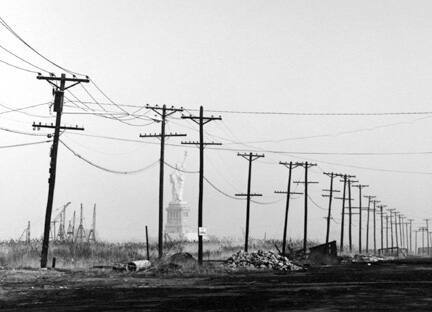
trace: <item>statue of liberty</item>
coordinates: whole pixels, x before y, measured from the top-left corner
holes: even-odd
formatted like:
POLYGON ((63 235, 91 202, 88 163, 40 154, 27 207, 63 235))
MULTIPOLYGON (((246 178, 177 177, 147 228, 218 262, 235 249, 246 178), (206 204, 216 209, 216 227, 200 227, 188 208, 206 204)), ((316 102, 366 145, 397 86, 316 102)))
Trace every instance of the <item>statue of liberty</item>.
POLYGON ((184 175, 182 171, 183 171, 185 162, 187 157, 187 151, 185 151, 184 156, 184 158, 180 166, 177 163, 175 166, 175 171, 173 171, 170 175, 170 180, 172 187, 172 198, 171 202, 183 202, 184 179, 184 175))

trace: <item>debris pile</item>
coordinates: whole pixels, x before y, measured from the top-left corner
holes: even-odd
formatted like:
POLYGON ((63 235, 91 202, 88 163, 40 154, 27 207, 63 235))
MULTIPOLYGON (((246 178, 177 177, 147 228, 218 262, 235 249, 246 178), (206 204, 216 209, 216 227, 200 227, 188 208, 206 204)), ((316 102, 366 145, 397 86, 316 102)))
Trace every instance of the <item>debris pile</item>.
POLYGON ((227 259, 227 263, 230 268, 244 268, 271 269, 281 271, 297 271, 303 268, 292 263, 288 258, 270 251, 265 252, 265 251, 258 250, 257 252, 248 253, 246 252, 240 251, 234 254, 229 258, 227 259))

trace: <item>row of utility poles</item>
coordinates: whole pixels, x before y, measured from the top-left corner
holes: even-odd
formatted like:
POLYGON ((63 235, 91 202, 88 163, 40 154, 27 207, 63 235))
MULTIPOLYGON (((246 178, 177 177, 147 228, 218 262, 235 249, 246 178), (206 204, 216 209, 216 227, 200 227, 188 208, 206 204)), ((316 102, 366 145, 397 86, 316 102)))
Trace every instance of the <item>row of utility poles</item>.
MULTIPOLYGON (((383 231, 384 231, 383 218, 386 218, 386 246, 388 246, 388 219, 390 215, 391 246, 393 246, 393 232, 395 235, 396 246, 399 247, 397 228, 393 231, 393 225, 400 228, 400 239, 402 234, 403 216, 391 209, 389 216, 382 211, 385 205, 377 206, 378 201, 372 196, 365 196, 368 200, 367 208, 362 206, 362 190, 368 185, 356 184, 354 175, 326 172, 325 174, 330 177, 330 188, 325 190, 328 194, 322 195, 329 198, 326 235, 326 243, 329 243, 330 227, 332 216, 332 202, 333 198, 342 200, 340 251, 344 250, 345 215, 348 215, 348 226, 349 250, 352 251, 352 219, 355 214, 359 214, 359 250, 362 251, 362 211, 367 210, 366 249, 367 254, 369 250, 369 230, 370 212, 373 212, 373 239, 374 253, 376 253, 376 214, 381 214, 381 248, 384 248, 383 231), (334 193, 339 191, 334 188, 334 178, 342 178, 343 186, 343 197, 334 197, 334 193), (359 207, 352 207, 352 200, 351 187, 357 187, 359 191, 359 207), (346 202, 348 202, 348 212, 346 212, 346 202), (399 222, 395 219, 399 215, 399 222), (357 209, 357 213, 352 210, 357 209), (378 213, 377 208, 381 209, 378 213)), ((54 111, 56 115, 55 125, 49 125, 38 123, 33 123, 33 127, 39 129, 43 128, 54 129, 53 141, 50 154, 49 186, 41 258, 41 267, 46 268, 49 243, 49 239, 55 184, 59 140, 61 131, 72 130, 84 130, 84 128, 76 126, 72 127, 61 125, 62 114, 64 101, 64 91, 78 84, 90 82, 88 78, 67 77, 63 73, 60 77, 38 75, 36 79, 48 81, 54 88, 54 111)), ((167 118, 176 113, 183 112, 183 108, 179 108, 163 106, 150 106, 145 106, 159 115, 161 126, 161 132, 157 134, 140 134, 141 138, 155 137, 160 139, 160 157, 158 221, 158 255, 160 259, 163 255, 163 219, 164 197, 163 191, 164 187, 165 141, 167 137, 183 137, 187 134, 177 133, 166 133, 166 126, 167 118)), ((220 116, 204 116, 204 110, 201 105, 198 116, 188 115, 182 115, 181 118, 191 120, 199 126, 199 141, 185 141, 180 143, 188 145, 196 145, 199 149, 199 183, 198 206, 198 262, 202 265, 203 253, 203 236, 205 232, 203 225, 203 191, 204 169, 204 150, 207 145, 222 145, 216 142, 204 142, 204 126, 211 121, 222 120, 220 116)), ((300 193, 291 191, 292 170, 299 167, 304 168, 304 180, 293 182, 304 185, 304 218, 303 253, 307 252, 308 220, 308 186, 317 182, 309 181, 308 170, 317 164, 305 162, 279 162, 288 169, 288 183, 286 191, 275 191, 275 193, 285 193, 286 197, 282 253, 286 253, 286 241, 288 222, 289 206, 291 195, 300 193)), ((246 198, 246 218, 245 251, 248 250, 250 207, 251 198, 263 194, 251 193, 252 162, 265 156, 257 153, 238 153, 249 162, 248 173, 247 193, 235 194, 246 198)), ((427 237, 429 247, 429 233, 427 237)), ((427 220, 427 231, 429 225, 427 220)))
MULTIPOLYGON (((70 130, 85 130, 81 127, 70 127, 61 125, 64 100, 64 91, 80 83, 89 83, 89 78, 66 77, 64 73, 60 77, 38 75, 37 79, 46 81, 54 87, 53 91, 54 97, 54 111, 56 115, 55 125, 49 125, 38 123, 33 123, 33 128, 38 130, 42 128, 54 129, 53 143, 50 152, 51 159, 49 172, 50 176, 48 181, 49 185, 41 256, 41 268, 47 267, 47 261, 54 194, 59 140, 61 131, 70 130), (66 83, 70 83, 67 87, 66 83)), ((183 112, 183 108, 168 107, 164 105, 161 107, 147 105, 147 109, 151 109, 160 116, 161 130, 160 134, 140 134, 141 138, 155 137, 159 138, 161 142, 160 147, 160 164, 159 187, 159 204, 158 211, 159 215, 158 226, 158 255, 160 259, 163 255, 163 200, 165 153, 165 139, 168 137, 183 137, 187 134, 171 133, 166 133, 165 129, 167 118, 177 112, 183 112)), ((181 119, 188 119, 196 123, 199 127, 199 141, 192 141, 182 142, 182 144, 191 144, 199 147, 199 156, 200 160, 199 171, 199 188, 198 211, 198 261, 202 265, 203 253, 203 237, 204 233, 203 222, 203 191, 204 169, 204 147, 211 145, 221 145, 221 143, 209 142, 204 142, 204 126, 209 122, 222 119, 219 115, 218 117, 210 116, 204 116, 204 110, 201 105, 198 116, 188 116, 182 115, 181 119)))

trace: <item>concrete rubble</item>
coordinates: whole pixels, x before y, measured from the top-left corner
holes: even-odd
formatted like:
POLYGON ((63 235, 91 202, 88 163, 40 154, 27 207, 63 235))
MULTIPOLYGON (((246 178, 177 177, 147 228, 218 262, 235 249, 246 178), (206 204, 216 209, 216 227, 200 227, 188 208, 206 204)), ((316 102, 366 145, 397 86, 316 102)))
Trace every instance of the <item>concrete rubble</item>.
POLYGON ((242 251, 237 252, 227 259, 227 263, 228 267, 233 268, 266 269, 270 269, 280 271, 295 271, 302 270, 303 268, 291 262, 288 258, 278 254, 271 251, 263 251, 259 250, 256 252, 247 253, 242 251))

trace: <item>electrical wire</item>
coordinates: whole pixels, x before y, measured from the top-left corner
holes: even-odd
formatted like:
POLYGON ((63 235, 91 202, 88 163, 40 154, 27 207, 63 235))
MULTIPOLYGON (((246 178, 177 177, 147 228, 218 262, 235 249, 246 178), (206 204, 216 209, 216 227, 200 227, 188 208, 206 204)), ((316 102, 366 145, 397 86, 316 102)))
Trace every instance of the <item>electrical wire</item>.
POLYGON ((67 69, 66 68, 59 65, 48 58, 46 57, 34 48, 20 36, 14 31, 2 17, 0 17, 0 24, 20 41, 35 53, 48 62, 56 67, 65 71, 71 74, 82 76, 87 76, 67 69))
MULTIPOLYGON (((108 114, 93 114, 93 115, 104 118, 118 121, 127 125, 137 127, 147 126, 152 124, 156 122, 153 119, 147 118, 146 119, 137 117, 138 118, 131 118, 134 119, 151 120, 151 122, 144 124, 134 124, 130 123, 111 114, 106 113, 108 114)), ((76 100, 87 108, 88 109, 84 109, 76 104, 72 102, 76 107, 83 110, 87 112, 88 112, 89 109, 91 112, 95 112, 95 110, 91 108, 82 101, 73 93, 69 90, 67 90, 68 93, 73 96, 76 100)), ((128 111, 123 110, 123 111, 126 115, 130 115, 128 111)))
POLYGON ((300 157, 296 156, 297 158, 311 161, 318 162, 335 166, 340 167, 344 167, 360 169, 364 170, 375 171, 393 173, 413 174, 426 175, 432 175, 432 172, 422 171, 421 171, 398 170, 394 169, 374 168, 361 166, 344 164, 325 161, 315 159, 300 157))
POLYGON ((35 74, 40 74, 36 71, 28 69, 12 64, 1 59, 0 58, 0 62, 14 68, 22 71, 29 72, 35 74))
MULTIPOLYGON (((221 194, 231 199, 238 200, 246 200, 246 198, 241 198, 234 196, 231 195, 223 191, 213 183, 207 178, 204 175, 203 179, 214 189, 221 194)), ((253 200, 251 199, 250 201, 256 204, 261 205, 272 205, 276 203, 280 202, 285 199, 283 198, 277 200, 266 202, 253 200)))
MULTIPOLYGON (((388 169, 380 168, 373 168, 353 165, 337 163, 320 160, 302 157, 286 154, 289 156, 300 159, 313 161, 331 165, 339 167, 344 167, 360 169, 374 171, 384 172, 388 172, 410 174, 417 174, 432 175, 432 172, 413 171, 401 170, 388 169)), ((161 143, 152 142, 148 142, 130 139, 115 137, 108 136, 96 135, 77 133, 69 133, 69 134, 85 136, 96 138, 100 138, 110 140, 147 144, 158 145, 161 143)), ((166 143, 167 146, 187 148, 195 148, 187 145, 176 144, 170 143, 166 143)), ((242 151, 239 149, 234 149, 214 148, 207 147, 207 149, 210 149, 222 151, 242 151)), ((5 129, 0 128, 1 131, 5 129)), ((263 152, 261 149, 259 152, 263 152)), ((275 161, 275 166, 277 163, 275 161)))
POLYGON ((0 146, 0 149, 12 148, 19 147, 34 145, 42 144, 52 142, 52 140, 46 140, 42 141, 39 141, 35 142, 25 143, 9 145, 4 145, 0 146))
MULTIPOLYGON (((310 112, 294 112, 272 111, 246 111, 224 110, 216 110, 206 109, 207 112, 217 113, 234 114, 239 114, 262 115, 270 115, 279 116, 283 115, 294 116, 387 116, 410 115, 432 115, 432 111, 427 111, 397 112, 352 112, 354 113, 346 112, 333 113, 323 112, 312 113, 310 112)), ((186 109, 192 111, 198 111, 198 109, 186 109)))
POLYGON ((15 57, 29 65, 32 66, 37 69, 43 72, 50 73, 49 71, 38 66, 28 61, 14 53, 0 44, 0 48, 2 49, 11 55, 15 57))
POLYGON ((34 136, 46 136, 46 134, 41 134, 29 132, 22 131, 8 128, 2 127, 0 127, 0 130, 12 133, 25 135, 34 136))
MULTIPOLYGON (((10 113, 16 112, 28 114, 32 116, 34 115, 27 113, 23 112, 23 111, 28 109, 33 108, 52 103, 53 102, 49 101, 47 102, 41 103, 19 108, 12 108, 0 103, 0 106, 5 108, 9 110, 0 112, 0 115, 10 113)), ((36 115, 34 116, 43 117, 48 117, 46 116, 42 116, 36 115)))
POLYGON ((324 208, 319 205, 314 201, 310 195, 308 195, 308 198, 314 205, 315 206, 320 209, 323 210, 328 210, 324 208))
POLYGON ((99 169, 110 173, 126 175, 131 174, 135 174, 140 173, 147 170, 151 168, 158 163, 158 160, 142 168, 134 170, 126 171, 115 170, 104 167, 97 164, 89 160, 73 150, 66 144, 61 140, 59 140, 61 144, 67 148, 74 155, 88 164, 99 169))
POLYGON ((199 173, 199 171, 194 171, 186 170, 178 168, 177 167, 172 165, 165 161, 164 160, 164 164, 171 168, 175 170, 177 170, 184 173, 195 174, 199 173))

